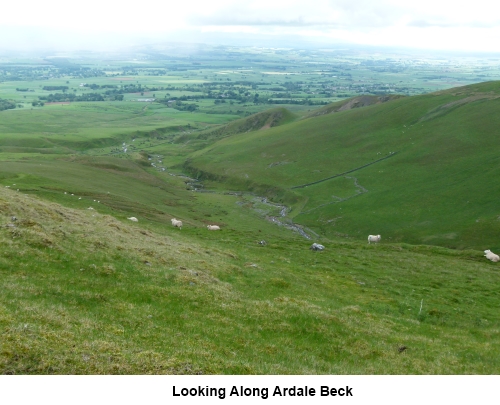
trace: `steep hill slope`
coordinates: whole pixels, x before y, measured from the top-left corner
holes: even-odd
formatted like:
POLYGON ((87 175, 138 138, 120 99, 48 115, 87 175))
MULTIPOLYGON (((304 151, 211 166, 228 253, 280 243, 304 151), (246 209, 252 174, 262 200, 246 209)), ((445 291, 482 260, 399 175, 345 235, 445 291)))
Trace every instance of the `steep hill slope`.
POLYGON ((372 374, 492 374, 499 369, 498 273, 496 264, 486 261, 479 252, 404 245, 370 246, 352 243, 329 244, 324 252, 308 252, 308 243, 294 238, 272 238, 264 248, 235 231, 188 233, 177 230, 151 231, 140 222, 133 223, 91 210, 70 209, 1 187, 0 192, 0 369, 1 374, 165 374, 372 374))
POLYGON ((250 189, 280 200, 292 206, 291 215, 295 221, 306 225, 329 237, 342 236, 362 240, 370 233, 384 234, 385 240, 435 244, 459 248, 500 249, 498 234, 500 227, 498 204, 500 190, 494 181, 500 174, 498 138, 500 121, 500 82, 491 82, 431 94, 397 99, 381 104, 308 118, 265 131, 230 137, 192 155, 185 167, 195 174, 225 182, 228 188, 250 189))

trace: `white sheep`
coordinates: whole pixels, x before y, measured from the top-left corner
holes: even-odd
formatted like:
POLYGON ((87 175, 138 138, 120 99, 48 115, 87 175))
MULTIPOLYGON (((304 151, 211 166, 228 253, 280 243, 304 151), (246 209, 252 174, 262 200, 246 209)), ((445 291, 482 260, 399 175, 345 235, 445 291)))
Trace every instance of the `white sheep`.
POLYGON ((182 221, 178 220, 174 218, 171 219, 172 226, 177 227, 180 229, 182 228, 182 221))
POLYGON ((372 242, 377 243, 381 240, 381 236, 379 235, 369 235, 368 238, 368 243, 370 244, 372 242))
POLYGON ((210 230, 220 230, 220 227, 217 225, 207 225, 207 229, 210 230))
POLYGON ((496 254, 495 254, 490 250, 486 250, 484 251, 485 255, 484 256, 488 259, 492 261, 492 262, 496 262, 500 261, 500 257, 496 254))
POLYGON ((313 243, 310 248, 311 250, 316 251, 321 251, 325 249, 326 248, 322 245, 317 243, 313 243))
POLYGON ((128 217, 130 218, 126 218, 134 222, 138 222, 138 219, 135 217, 128 217))

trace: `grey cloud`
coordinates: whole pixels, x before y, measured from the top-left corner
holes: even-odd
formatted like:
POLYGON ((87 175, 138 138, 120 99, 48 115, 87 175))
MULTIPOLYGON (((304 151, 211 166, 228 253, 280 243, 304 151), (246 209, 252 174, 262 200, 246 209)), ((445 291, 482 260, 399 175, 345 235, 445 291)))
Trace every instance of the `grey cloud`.
POLYGON ((188 23, 192 26, 222 26, 273 27, 315 27, 319 29, 336 29, 366 31, 376 28, 392 27, 409 20, 405 25, 408 27, 421 28, 438 27, 443 28, 464 27, 473 28, 488 28, 500 26, 500 21, 466 21, 456 20, 452 14, 439 13, 432 10, 423 11, 409 3, 402 2, 398 4, 390 3, 383 0, 376 1, 370 0, 316 0, 299 4, 291 2, 288 7, 277 10, 272 8, 266 9, 253 9, 251 0, 245 3, 232 4, 223 8, 215 8, 205 15, 199 14, 194 10, 188 18, 188 23))
POLYGON ((325 1, 316 1, 313 5, 309 5, 305 2, 300 5, 295 4, 278 12, 274 10, 253 9, 249 3, 234 5, 219 9, 215 9, 208 15, 200 15, 193 12, 188 19, 188 23, 194 26, 239 26, 312 27, 326 27, 339 29, 381 27, 391 25, 396 21, 401 14, 402 10, 396 7, 365 0, 360 0, 356 2, 344 0, 340 1, 325 1))

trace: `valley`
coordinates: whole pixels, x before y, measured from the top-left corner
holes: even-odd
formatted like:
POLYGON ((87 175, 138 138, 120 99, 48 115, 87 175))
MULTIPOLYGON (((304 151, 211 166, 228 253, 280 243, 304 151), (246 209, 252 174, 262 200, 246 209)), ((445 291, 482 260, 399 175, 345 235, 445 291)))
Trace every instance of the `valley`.
POLYGON ((0 325, 0 372, 12 374, 496 374, 500 368, 499 269, 484 257, 484 249, 500 252, 497 178, 500 78, 498 60, 364 54, 360 52, 241 48, 202 48, 178 55, 174 49, 150 48, 123 55, 77 54, 26 58, 0 57, 0 114, 0 325), (367 244, 368 234, 382 234, 381 243, 367 244), (315 252, 309 249, 313 241, 323 244, 326 250, 315 252), (183 221, 182 230, 171 226, 172 217, 183 221), (207 231, 207 225, 219 225, 221 231, 207 231))

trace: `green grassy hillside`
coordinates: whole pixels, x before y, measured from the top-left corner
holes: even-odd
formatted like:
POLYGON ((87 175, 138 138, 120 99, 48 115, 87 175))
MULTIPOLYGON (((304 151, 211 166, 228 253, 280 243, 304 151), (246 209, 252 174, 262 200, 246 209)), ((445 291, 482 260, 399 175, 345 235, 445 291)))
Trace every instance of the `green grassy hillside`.
POLYGON ((215 233, 189 224, 181 231, 166 226, 152 230, 151 223, 141 218, 137 224, 102 213, 100 209, 70 209, 4 187, 0 189, 0 331, 0 372, 4 374, 165 374, 496 374, 500 368, 497 265, 485 260, 479 252, 398 244, 369 246, 364 243, 330 243, 322 253, 308 250, 309 242, 288 233, 267 237, 267 246, 258 245, 254 235, 230 228, 215 233))
POLYGON ((128 102, 118 103, 92 103, 74 103, 66 106, 56 105, 48 106, 41 109, 31 109, 3 111, 0 122, 0 152, 36 152, 35 147, 40 153, 62 153, 79 152, 94 148, 99 148, 120 145, 124 140, 128 142, 137 137, 154 137, 171 134, 186 129, 205 128, 223 122, 234 120, 237 116, 189 113, 183 112, 157 104, 147 104, 128 102), (56 148, 55 152, 50 149, 56 148))
POLYGON ((225 182, 229 188, 249 189, 269 196, 291 206, 290 216, 296 222, 307 226, 330 239, 340 236, 363 241, 368 234, 381 234, 386 241, 441 245, 455 248, 500 249, 500 222, 497 202, 500 190, 495 179, 500 176, 498 137, 500 124, 500 82, 489 82, 425 95, 395 99, 385 103, 316 116, 277 127, 224 139, 209 147, 193 153, 185 167, 196 175, 225 182), (312 184, 301 188, 293 187, 312 184))

